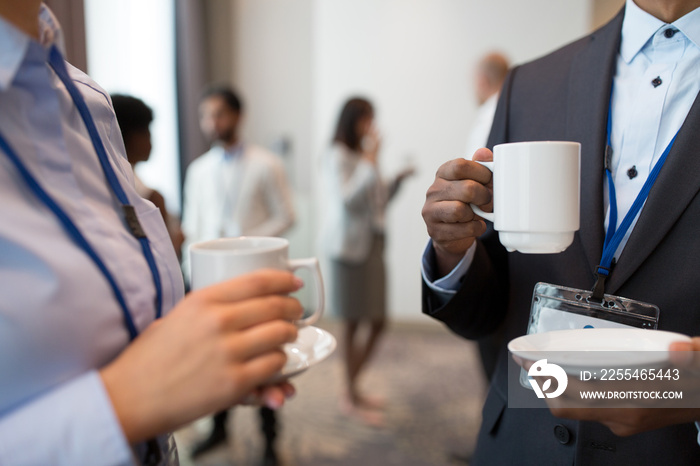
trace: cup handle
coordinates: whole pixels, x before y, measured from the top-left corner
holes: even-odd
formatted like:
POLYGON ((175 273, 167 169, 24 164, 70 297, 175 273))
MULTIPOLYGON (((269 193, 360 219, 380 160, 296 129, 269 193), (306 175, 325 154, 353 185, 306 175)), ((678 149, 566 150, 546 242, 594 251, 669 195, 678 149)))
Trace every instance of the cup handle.
POLYGON ((325 304, 325 297, 324 286, 318 259, 316 258, 307 258, 303 259, 292 259, 288 261, 289 268, 293 272, 301 268, 306 268, 310 270, 314 278, 314 282, 316 289, 316 297, 317 295, 316 307, 311 315, 305 318, 295 321, 295 325, 299 327, 305 327, 310 326, 317 322, 324 312, 325 304))
MULTIPOLYGON (((495 222, 495 215, 492 211, 492 213, 485 212, 476 205, 469 203, 471 209, 479 216, 491 222, 495 222)), ((478 161, 473 161, 478 163, 487 168, 493 173, 494 167, 494 162, 478 161)))

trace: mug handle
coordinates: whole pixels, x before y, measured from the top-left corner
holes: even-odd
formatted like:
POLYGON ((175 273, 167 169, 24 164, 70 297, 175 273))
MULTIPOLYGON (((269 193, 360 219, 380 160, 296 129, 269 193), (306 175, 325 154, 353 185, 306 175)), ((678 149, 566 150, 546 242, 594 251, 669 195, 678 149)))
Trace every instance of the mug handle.
POLYGON ((317 322, 324 312, 325 304, 325 297, 324 286, 318 259, 316 258, 307 258, 303 259, 292 259, 288 261, 289 269, 293 272, 301 268, 307 268, 312 272, 316 289, 316 297, 317 295, 316 307, 311 315, 307 317, 294 322, 299 328, 310 326, 317 322))
MULTIPOLYGON (((474 212, 481 217, 493 223, 495 222, 495 213, 491 213, 485 212, 476 205, 470 203, 469 205, 474 212)), ((478 163, 487 168, 493 173, 494 167, 494 162, 478 161, 473 161, 478 163)))

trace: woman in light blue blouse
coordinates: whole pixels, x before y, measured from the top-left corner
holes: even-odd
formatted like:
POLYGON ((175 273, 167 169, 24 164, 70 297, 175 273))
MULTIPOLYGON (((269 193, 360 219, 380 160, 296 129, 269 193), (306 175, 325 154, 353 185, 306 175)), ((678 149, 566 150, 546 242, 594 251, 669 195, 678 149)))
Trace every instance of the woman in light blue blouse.
POLYGON ((0 0, 0 249, 0 465, 88 465, 177 464, 177 453, 169 433, 201 416, 247 401, 279 407, 292 390, 289 384, 260 388, 287 361, 280 345, 296 340, 296 328, 290 321, 301 316, 301 304, 286 295, 302 284, 288 272, 259 272, 194 292, 186 297, 176 256, 159 209, 139 196, 108 95, 85 74, 65 63, 60 52, 61 31, 51 12, 37 0, 0 0))

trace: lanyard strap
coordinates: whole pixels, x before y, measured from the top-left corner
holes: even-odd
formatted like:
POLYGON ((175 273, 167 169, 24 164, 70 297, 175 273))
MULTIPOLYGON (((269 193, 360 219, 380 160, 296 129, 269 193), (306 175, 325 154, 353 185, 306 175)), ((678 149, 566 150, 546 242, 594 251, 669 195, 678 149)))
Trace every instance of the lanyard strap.
POLYGON ((678 130, 669 143, 654 166, 632 205, 622 221, 619 228, 617 228, 617 206, 616 195, 611 168, 612 153, 611 140, 612 119, 611 115, 612 99, 612 94, 609 108, 607 126, 607 139, 605 153, 605 169, 609 190, 610 215, 604 243, 603 251, 601 260, 595 271, 596 280, 591 298, 602 302, 604 294, 604 283, 610 272, 614 255, 631 225, 643 206, 673 145, 680 130, 678 130))
MULTIPOLYGON (((151 272, 156 291, 156 319, 162 315, 162 287, 160 277, 148 239, 140 224, 134 209, 122 188, 108 158, 106 151, 84 99, 68 74, 63 58, 54 45, 49 52, 49 63, 64 84, 75 104, 85 124, 98 157, 101 166, 111 188, 122 206, 130 232, 139 242, 151 272)), ((41 186, 3 136, 0 133, 0 147, 6 154, 30 189, 51 211, 57 218, 69 236, 92 260, 107 280, 122 311, 125 324, 131 340, 137 337, 138 332, 124 297, 109 269, 70 217, 41 186)))
MULTIPOLYGON (((71 96, 83 120, 99 159, 100 164, 112 190, 121 204, 125 215, 125 219, 131 233, 139 242, 144 256, 148 264, 156 290, 156 298, 155 302, 156 312, 156 318, 160 318, 162 314, 162 286, 159 273, 151 247, 146 234, 140 224, 134 208, 123 190, 113 169, 91 114, 83 97, 68 74, 64 59, 55 45, 50 49, 49 62, 56 73, 61 80, 71 96)), ((124 309, 125 313, 129 314, 128 309, 124 309)))

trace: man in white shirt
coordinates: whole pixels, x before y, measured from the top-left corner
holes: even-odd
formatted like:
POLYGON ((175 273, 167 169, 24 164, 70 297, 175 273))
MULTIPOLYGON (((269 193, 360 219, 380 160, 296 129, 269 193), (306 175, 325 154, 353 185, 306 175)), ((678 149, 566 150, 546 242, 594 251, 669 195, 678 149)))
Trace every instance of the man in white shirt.
MULTIPOLYGON (((469 207, 469 202, 491 211, 490 172, 474 162, 462 159, 451 161, 440 167, 422 212, 432 239, 423 256, 423 310, 466 338, 480 338, 505 325, 506 341, 526 333, 533 285, 541 281, 579 289, 591 289, 602 252, 611 198, 604 185, 607 164, 617 192, 618 224, 623 219, 658 159, 672 141, 669 155, 634 225, 615 253, 616 261, 606 281, 605 293, 656 304, 661 310, 658 329, 700 335, 700 298, 697 285, 700 281, 698 231, 700 224, 700 158, 696 149, 700 144, 700 0, 628 0, 624 9, 610 23, 594 33, 540 59, 513 69, 503 86, 488 145, 529 140, 569 140, 581 142, 581 228, 570 247, 564 253, 548 255, 507 254, 494 233, 469 207), (606 157, 606 131, 609 114, 612 157, 606 157)), ((700 457, 695 421, 700 420, 700 408, 555 410, 509 408, 508 362, 508 353, 504 345, 485 404, 474 464, 698 464, 700 457)), ((487 148, 475 152, 474 160, 487 160, 493 156, 487 148)))
MULTIPOLYGON (((279 236, 291 227, 294 221, 293 203, 283 164, 279 157, 259 146, 242 142, 238 131, 243 113, 242 101, 233 90, 227 87, 212 87, 205 92, 200 103, 200 126, 205 136, 211 140, 212 148, 191 163, 187 171, 184 188, 184 202, 182 226, 185 237, 183 248, 183 267, 185 276, 189 278, 189 245, 199 242, 224 237, 251 236, 279 236)), ((276 434, 276 419, 273 411, 263 406, 260 411, 265 442, 264 464, 276 464, 276 455, 274 445, 276 434)), ((226 427, 229 412, 221 411, 214 418, 214 427, 209 437, 194 447, 192 454, 197 456, 225 442, 227 438, 226 427)))
POLYGON ((292 199, 283 163, 278 156, 259 146, 243 142, 238 131, 243 117, 243 106, 241 100, 232 89, 225 87, 211 87, 202 97, 200 105, 200 127, 212 144, 211 149, 193 161, 187 169, 184 187, 184 201, 182 227, 186 238, 183 248, 184 272, 189 277, 187 250, 192 243, 224 237, 249 236, 280 236, 294 224, 294 212, 292 199))

